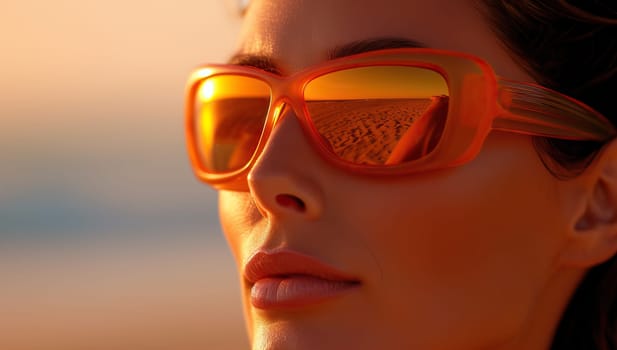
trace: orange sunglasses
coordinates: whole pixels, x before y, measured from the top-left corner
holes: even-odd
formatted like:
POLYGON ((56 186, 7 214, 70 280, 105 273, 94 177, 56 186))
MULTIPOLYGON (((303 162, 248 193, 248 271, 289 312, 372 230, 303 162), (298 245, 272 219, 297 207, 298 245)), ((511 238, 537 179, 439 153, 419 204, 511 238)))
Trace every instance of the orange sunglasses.
POLYGON ((263 149, 284 108, 291 108, 315 150, 334 165, 353 173, 378 176, 403 175, 461 165, 475 158, 491 129, 561 139, 606 141, 615 135, 615 129, 605 117, 577 100, 535 84, 512 81, 497 77, 489 65, 480 59, 466 54, 432 49, 406 49, 374 51, 329 61, 288 76, 281 76, 251 67, 232 65, 204 65, 193 72, 188 83, 186 99, 186 131, 189 155, 197 177, 216 188, 235 190, 246 189, 246 176, 263 149))

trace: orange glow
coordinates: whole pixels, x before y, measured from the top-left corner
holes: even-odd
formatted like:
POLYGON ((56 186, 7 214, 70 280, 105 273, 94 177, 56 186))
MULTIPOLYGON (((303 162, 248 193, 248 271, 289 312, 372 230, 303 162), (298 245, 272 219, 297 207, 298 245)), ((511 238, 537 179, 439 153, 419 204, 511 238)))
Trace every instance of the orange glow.
POLYGON ((239 76, 223 76, 215 76, 207 79, 199 88, 198 94, 202 102, 225 99, 241 97, 242 98, 267 97, 270 95, 270 89, 266 83, 260 80, 252 78, 239 76))
POLYGON ((437 72, 424 68, 397 66, 381 66, 379 67, 371 67, 353 68, 324 75, 315 79, 308 84, 305 90, 305 96, 307 100, 341 100, 377 98, 395 99, 399 98, 416 99, 420 98, 424 99, 433 96, 448 95, 448 87, 444 78, 437 72))
MULTIPOLYGON (((211 150, 214 145, 212 141, 214 138, 215 125, 212 116, 211 118, 211 113, 207 107, 201 110, 197 127, 199 136, 198 141, 200 144, 200 148, 203 153, 203 150, 211 150)), ((202 156, 205 160, 210 158, 210 154, 206 154, 202 156)))
POLYGON ((201 101, 207 101, 211 100, 214 95, 215 91, 215 87, 213 82, 211 81, 213 80, 206 80, 200 87, 198 93, 201 101))

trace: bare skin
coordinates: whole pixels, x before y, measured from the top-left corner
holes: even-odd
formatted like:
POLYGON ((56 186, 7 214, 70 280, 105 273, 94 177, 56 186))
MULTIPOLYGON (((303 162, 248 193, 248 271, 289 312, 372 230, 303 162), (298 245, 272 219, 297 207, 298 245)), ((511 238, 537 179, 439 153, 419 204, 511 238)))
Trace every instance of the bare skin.
MULTIPOLYGON (((610 146, 582 177, 566 182, 555 179, 543 166, 529 136, 492 132, 478 157, 464 166, 396 179, 380 179, 356 176, 330 166, 311 148, 291 110, 286 112, 277 124, 266 147, 249 175, 249 190, 244 192, 220 191, 220 210, 224 231, 238 265, 248 331, 253 349, 547 349, 566 302, 587 268, 617 250, 604 226, 590 211, 613 210, 612 204, 596 204, 598 183, 602 181, 610 188, 617 182, 607 169, 617 154, 610 146), (289 310, 273 310, 257 307, 251 301, 251 284, 243 277, 246 262, 258 251, 282 250, 295 251, 315 258, 359 280, 359 288, 318 304, 289 310)), ((531 82, 529 76, 513 61, 469 0, 404 1, 254 0, 247 13, 238 53, 271 57, 285 75, 326 60, 331 50, 354 41, 386 37, 398 37, 418 41, 429 47, 471 53, 488 61, 500 76, 531 82)))

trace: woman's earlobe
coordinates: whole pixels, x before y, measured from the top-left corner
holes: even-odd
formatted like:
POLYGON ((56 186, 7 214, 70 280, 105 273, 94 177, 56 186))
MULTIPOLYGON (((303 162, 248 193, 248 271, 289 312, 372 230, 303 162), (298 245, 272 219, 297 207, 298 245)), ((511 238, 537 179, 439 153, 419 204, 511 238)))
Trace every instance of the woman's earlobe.
POLYGON ((562 253, 562 262, 567 265, 582 267, 590 267, 601 263, 609 259, 617 253, 617 142, 613 141, 598 155, 598 159, 591 164, 585 175, 584 185, 588 188, 586 192, 588 194, 582 200, 580 213, 569 233, 567 238, 568 242, 562 253))

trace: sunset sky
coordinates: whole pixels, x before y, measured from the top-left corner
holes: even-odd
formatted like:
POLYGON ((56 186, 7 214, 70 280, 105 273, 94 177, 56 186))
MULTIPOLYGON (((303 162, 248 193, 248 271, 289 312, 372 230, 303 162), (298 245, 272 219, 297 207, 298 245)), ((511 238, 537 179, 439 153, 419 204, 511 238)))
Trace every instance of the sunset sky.
POLYGON ((4 286, 0 294, 0 310, 8 310, 0 320, 0 349, 97 349, 142 349, 215 348, 233 344, 246 344, 233 263, 218 226, 215 193, 195 180, 188 165, 183 132, 183 96, 185 83, 192 68, 205 61, 224 61, 233 51, 240 20, 233 0, 172 1, 66 0, 8 0, 0 5, 0 168, 0 275, 4 286))

